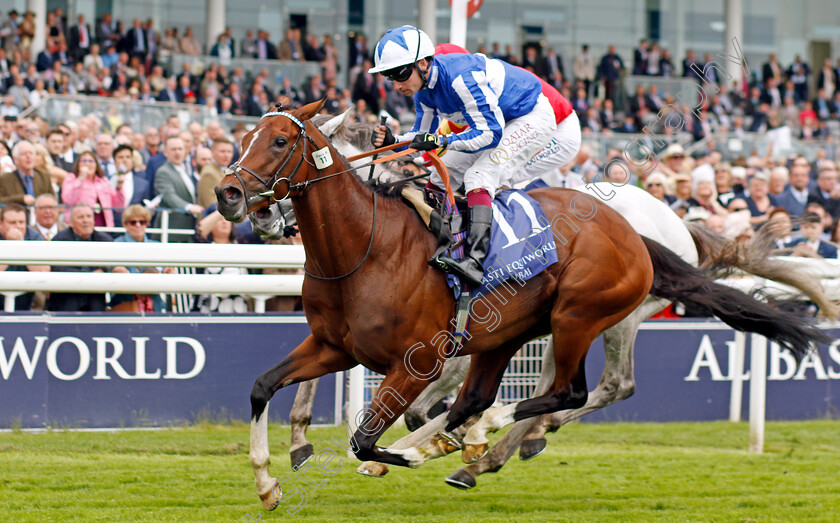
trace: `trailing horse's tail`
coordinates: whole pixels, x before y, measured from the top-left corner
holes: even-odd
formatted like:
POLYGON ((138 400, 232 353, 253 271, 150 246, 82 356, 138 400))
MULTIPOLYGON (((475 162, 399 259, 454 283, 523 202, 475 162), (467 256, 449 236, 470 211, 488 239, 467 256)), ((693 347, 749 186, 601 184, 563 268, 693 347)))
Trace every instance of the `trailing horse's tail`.
POLYGON ((811 342, 828 343, 829 338, 804 319, 770 306, 738 290, 715 282, 702 270, 694 267, 682 260, 679 256, 655 241, 643 237, 654 267, 654 279, 650 293, 655 296, 696 306, 707 310, 736 330, 758 333, 788 349, 799 359, 808 351, 811 342))
POLYGON ((687 223, 686 225, 696 245, 698 251, 701 267, 711 272, 711 277, 720 278, 728 276, 735 269, 739 269, 750 274, 791 286, 799 290, 819 306, 821 316, 834 320, 840 318, 840 308, 828 298, 821 284, 819 275, 803 269, 799 263, 795 266, 783 259, 770 257, 773 253, 772 242, 761 233, 752 241, 746 244, 735 242, 716 233, 701 225, 694 223, 687 223))

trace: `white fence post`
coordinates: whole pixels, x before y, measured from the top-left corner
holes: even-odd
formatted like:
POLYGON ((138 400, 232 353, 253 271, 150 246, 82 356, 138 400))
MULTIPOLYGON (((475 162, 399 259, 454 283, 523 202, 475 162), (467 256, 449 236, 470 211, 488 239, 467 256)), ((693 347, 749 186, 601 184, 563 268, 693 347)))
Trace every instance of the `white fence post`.
POLYGON ((755 453, 763 453, 764 433, 766 402, 766 375, 767 353, 767 339, 759 334, 752 334, 751 339, 750 401, 749 419, 750 423, 750 436, 749 451, 755 453))
MULTIPOLYGON (((358 365, 348 371, 349 380, 348 389, 348 396, 346 422, 351 434, 354 434, 358 428, 356 421, 359 413, 363 411, 364 405, 365 366, 358 365)), ((354 457, 352 451, 348 451, 348 457, 354 457)))
POLYGON ((735 339, 730 351, 730 363, 729 370, 731 378, 730 409, 730 414, 729 418, 731 422, 737 422, 741 421, 742 402, 743 390, 743 381, 745 377, 743 370, 744 364, 746 345, 746 333, 739 331, 735 331, 735 339))

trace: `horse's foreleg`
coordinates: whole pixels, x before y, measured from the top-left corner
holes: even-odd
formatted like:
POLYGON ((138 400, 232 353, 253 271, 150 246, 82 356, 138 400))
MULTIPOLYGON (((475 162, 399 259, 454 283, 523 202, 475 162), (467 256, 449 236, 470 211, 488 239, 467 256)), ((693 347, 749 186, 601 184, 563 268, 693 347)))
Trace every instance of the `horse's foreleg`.
POLYGON ((348 354, 338 348, 316 340, 310 335, 279 364, 257 378, 250 396, 252 411, 249 460, 254 471, 257 491, 266 509, 273 510, 279 502, 282 494, 279 482, 269 475, 270 454, 268 440, 268 408, 269 400, 278 389, 299 382, 314 379, 329 373, 345 370, 357 364, 348 354))
POLYGON ((290 415, 291 431, 290 457, 292 469, 296 470, 305 464, 313 455, 314 449, 312 445, 306 438, 306 431, 311 421, 312 411, 318 382, 318 378, 301 383, 296 394, 290 415))

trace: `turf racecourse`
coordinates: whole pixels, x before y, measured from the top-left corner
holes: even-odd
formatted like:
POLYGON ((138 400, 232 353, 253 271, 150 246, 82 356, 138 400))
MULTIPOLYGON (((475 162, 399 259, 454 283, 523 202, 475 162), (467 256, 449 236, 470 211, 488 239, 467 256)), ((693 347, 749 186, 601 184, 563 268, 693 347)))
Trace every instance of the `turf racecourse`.
MULTIPOLYGON (((253 478, 248 461, 248 426, 206 424, 169 430, 108 433, 83 433, 58 430, 39 434, 15 432, 0 433, 0 521, 261 521, 289 519, 308 521, 675 521, 840 521, 840 421, 806 422, 771 422, 767 424, 766 453, 757 456, 746 452, 748 427, 745 423, 573 424, 550 436, 548 450, 530 463, 513 460, 499 473, 480 476, 478 488, 463 493, 444 484, 443 478, 460 466, 460 456, 450 456, 415 470, 393 468, 385 480, 360 476, 354 472, 357 462, 348 459, 338 473, 328 478, 312 473, 313 481, 325 481, 318 492, 289 470, 287 427, 270 427, 274 475, 290 475, 286 490, 301 486, 308 491, 308 503, 293 517, 284 511, 293 503, 283 503, 274 513, 263 512, 253 489, 253 478)), ((310 438, 320 450, 334 437, 346 439, 340 428, 310 429, 310 438)))

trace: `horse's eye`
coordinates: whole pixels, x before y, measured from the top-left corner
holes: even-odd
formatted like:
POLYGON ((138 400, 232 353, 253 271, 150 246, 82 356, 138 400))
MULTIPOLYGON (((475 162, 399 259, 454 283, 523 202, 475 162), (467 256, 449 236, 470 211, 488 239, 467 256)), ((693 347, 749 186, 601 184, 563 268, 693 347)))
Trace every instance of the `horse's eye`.
POLYGON ((283 147, 287 145, 287 140, 283 137, 277 137, 274 142, 275 146, 279 147, 283 147))

